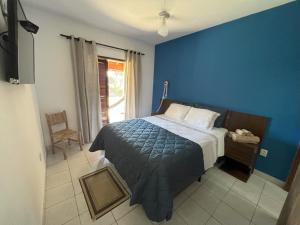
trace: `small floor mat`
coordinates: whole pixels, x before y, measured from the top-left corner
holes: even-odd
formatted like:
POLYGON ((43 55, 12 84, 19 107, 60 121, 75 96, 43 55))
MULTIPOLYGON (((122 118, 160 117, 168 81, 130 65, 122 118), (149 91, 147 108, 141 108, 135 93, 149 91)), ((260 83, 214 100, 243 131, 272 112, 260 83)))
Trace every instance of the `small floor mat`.
POLYGON ((90 214, 92 219, 95 220, 99 218, 128 199, 129 199, 129 193, 127 190, 114 173, 112 169, 108 167, 103 168, 96 171, 83 176, 79 179, 83 192, 86 201, 89 209, 90 214))

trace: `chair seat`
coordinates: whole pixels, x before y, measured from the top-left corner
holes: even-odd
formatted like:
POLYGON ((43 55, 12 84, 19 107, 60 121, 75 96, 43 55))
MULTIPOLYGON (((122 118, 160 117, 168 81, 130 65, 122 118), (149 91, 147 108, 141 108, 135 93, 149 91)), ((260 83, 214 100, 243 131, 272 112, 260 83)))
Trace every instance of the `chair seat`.
POLYGON ((53 133, 53 138, 57 140, 65 140, 73 137, 78 134, 77 131, 70 129, 63 129, 65 130, 61 130, 53 133))
POLYGON ((63 112, 59 112, 50 114, 46 114, 46 118, 49 130, 51 143, 51 146, 53 154, 55 154, 55 149, 53 148, 59 148, 63 151, 64 159, 68 159, 64 148, 57 145, 59 142, 68 141, 69 146, 70 145, 72 141, 77 142, 79 145, 81 151, 83 150, 82 146, 81 135, 80 131, 77 131, 70 129, 69 130, 67 116, 65 110, 61 111, 63 112), (61 125, 64 124, 65 129, 59 130, 60 131, 55 131, 52 127, 57 125, 61 125))

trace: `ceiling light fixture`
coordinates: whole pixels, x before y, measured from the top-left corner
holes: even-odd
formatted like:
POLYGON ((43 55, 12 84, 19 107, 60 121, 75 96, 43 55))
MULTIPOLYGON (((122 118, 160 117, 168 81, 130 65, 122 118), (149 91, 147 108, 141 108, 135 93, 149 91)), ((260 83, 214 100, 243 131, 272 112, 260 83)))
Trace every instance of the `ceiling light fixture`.
POLYGON ((165 37, 168 35, 167 19, 170 18, 170 14, 167 11, 163 10, 165 11, 161 11, 159 14, 160 18, 161 16, 162 22, 159 28, 158 27, 158 31, 157 31, 160 36, 165 37))

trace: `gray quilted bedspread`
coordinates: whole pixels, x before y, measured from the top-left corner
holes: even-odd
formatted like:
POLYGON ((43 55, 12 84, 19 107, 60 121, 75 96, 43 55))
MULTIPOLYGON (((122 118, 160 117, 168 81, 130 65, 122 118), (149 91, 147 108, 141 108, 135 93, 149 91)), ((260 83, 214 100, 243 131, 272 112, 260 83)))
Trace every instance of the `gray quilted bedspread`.
POLYGON ((102 128, 92 145, 89 151, 105 150, 105 156, 114 165, 121 176, 127 183, 132 193, 130 204, 142 204, 145 212, 149 219, 153 221, 159 222, 165 219, 170 219, 172 215, 173 201, 173 197, 191 183, 201 176, 204 170, 203 155, 201 147, 197 144, 142 119, 134 119, 126 121, 110 124, 102 128))

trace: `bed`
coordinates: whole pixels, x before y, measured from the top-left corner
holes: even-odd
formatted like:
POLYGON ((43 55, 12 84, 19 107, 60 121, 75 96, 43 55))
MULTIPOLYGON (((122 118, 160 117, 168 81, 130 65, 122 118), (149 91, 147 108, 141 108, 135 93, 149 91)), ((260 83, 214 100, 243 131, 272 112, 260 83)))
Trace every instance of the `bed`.
POLYGON ((204 171, 213 166, 217 158, 224 155, 224 140, 227 130, 221 127, 214 127, 211 129, 204 129, 196 128, 192 125, 181 121, 175 120, 160 112, 159 115, 138 119, 129 120, 110 124, 102 128, 92 145, 89 151, 94 151, 104 149, 106 158, 114 165, 121 176, 126 182, 132 193, 130 204, 141 204, 150 220, 157 222, 170 219, 172 215, 173 203, 173 197, 193 182, 200 178, 204 171))

